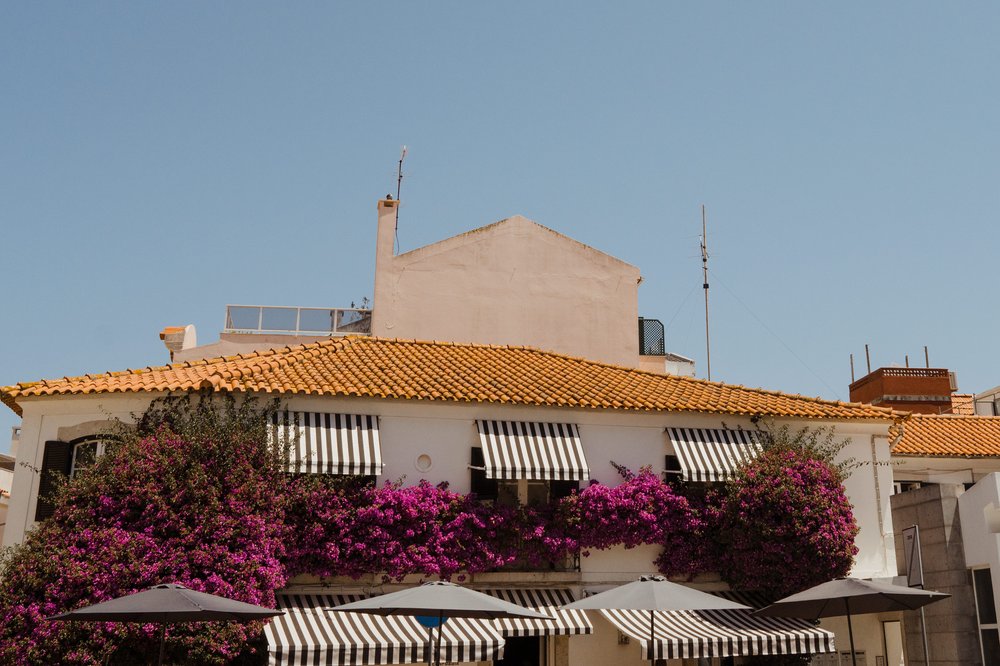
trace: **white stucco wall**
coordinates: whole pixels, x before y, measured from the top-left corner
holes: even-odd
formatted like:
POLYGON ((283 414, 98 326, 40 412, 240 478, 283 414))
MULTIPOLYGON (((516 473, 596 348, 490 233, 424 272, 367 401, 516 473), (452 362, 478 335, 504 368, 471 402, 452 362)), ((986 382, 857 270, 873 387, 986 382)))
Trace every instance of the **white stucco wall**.
POLYGON ((992 473, 982 479, 960 496, 958 500, 964 552, 966 564, 970 569, 989 568, 991 572, 994 600, 1000 618, 1000 473, 992 473))
MULTIPOLYGON (((606 410, 561 409, 502 405, 437 403, 344 398, 292 397, 286 404, 292 410, 378 414, 384 463, 383 479, 404 479, 408 485, 424 478, 433 483, 448 481, 454 491, 468 493, 470 449, 479 444, 475 424, 476 419, 563 422, 578 423, 592 478, 613 486, 621 480, 610 460, 635 470, 648 465, 658 472, 663 469, 664 455, 671 452, 665 427, 717 428, 722 426, 752 428, 748 419, 690 413, 629 413, 606 410), (420 455, 429 455, 433 466, 422 474, 414 464, 420 455)), ((100 423, 115 417, 125 420, 148 405, 149 398, 116 394, 24 401, 24 420, 4 544, 19 543, 32 520, 37 495, 44 441, 84 435, 78 426, 82 423, 100 423)), ((887 424, 840 424, 838 434, 851 440, 843 455, 865 462, 844 483, 861 529, 857 541, 859 551, 852 574, 861 577, 895 575, 896 569, 889 504, 892 479, 888 462, 887 424)), ((613 557, 620 571, 652 571, 652 558, 638 550, 596 556, 584 565, 583 575, 608 570, 603 563, 606 556, 613 557)))

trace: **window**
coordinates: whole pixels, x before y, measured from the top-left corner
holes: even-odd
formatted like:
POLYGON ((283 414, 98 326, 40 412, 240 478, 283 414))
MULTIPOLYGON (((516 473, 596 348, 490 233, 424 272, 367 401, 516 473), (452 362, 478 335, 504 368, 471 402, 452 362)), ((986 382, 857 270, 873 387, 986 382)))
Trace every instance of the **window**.
POLYGON ((998 629, 997 616, 992 583, 991 569, 986 568, 973 570, 973 580, 976 600, 977 614, 980 632, 981 647, 985 664, 993 664, 1000 663, 1000 629, 998 629))
POLYGON ((482 500, 494 500, 502 504, 513 505, 539 506, 568 496, 579 489, 579 481, 557 480, 501 479, 489 479, 486 475, 483 448, 473 446, 470 457, 470 491, 482 500))
POLYGON ((72 459, 69 475, 71 479, 94 464, 98 458, 106 452, 107 444, 106 440, 95 437, 87 437, 72 441, 72 459))
POLYGON ((894 494, 898 494, 921 488, 923 484, 919 481, 907 481, 902 480, 893 482, 894 494))

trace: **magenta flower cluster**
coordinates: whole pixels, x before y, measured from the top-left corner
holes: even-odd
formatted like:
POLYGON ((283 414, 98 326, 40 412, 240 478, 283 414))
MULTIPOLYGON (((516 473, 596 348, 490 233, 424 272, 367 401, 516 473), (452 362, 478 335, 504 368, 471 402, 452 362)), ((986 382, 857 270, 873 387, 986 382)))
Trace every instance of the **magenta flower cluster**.
POLYGON ((808 458, 795 451, 776 450, 765 453, 744 469, 738 483, 732 484, 718 525, 719 543, 723 545, 718 560, 718 570, 735 589, 766 591, 777 596, 793 593, 822 582, 847 575, 857 551, 855 540, 858 528, 838 473, 824 462, 808 458))
MULTIPOLYGON (((378 487, 365 487, 351 480, 304 477, 293 482, 289 489, 287 561, 290 574, 307 573, 324 576, 345 575, 355 577, 376 572, 396 581, 411 573, 449 577, 461 572, 474 573, 514 566, 546 568, 560 564, 584 551, 624 545, 626 549, 645 544, 668 545, 694 538, 702 524, 685 499, 647 470, 614 487, 593 483, 579 493, 541 507, 515 507, 480 502, 473 496, 454 493, 445 485, 434 486, 424 481, 410 488, 391 483, 378 487)), ((687 573, 695 564, 686 561, 675 569, 687 573)))
MULTIPOLYGON (((141 655, 151 653, 157 643, 159 627, 151 625, 50 622, 43 618, 83 605, 107 600, 164 582, 178 582, 192 589, 273 607, 275 590, 286 584, 284 563, 284 517, 280 502, 275 502, 274 488, 281 486, 280 475, 271 474, 266 452, 240 442, 216 440, 189 441, 166 431, 122 445, 123 450, 101 461, 100 468, 70 483, 60 498, 55 515, 30 533, 26 542, 7 556, 0 585, 0 664, 56 664, 144 663, 141 655)), ((262 624, 210 624, 171 626, 171 653, 188 663, 223 664, 238 656, 260 633, 262 624)))

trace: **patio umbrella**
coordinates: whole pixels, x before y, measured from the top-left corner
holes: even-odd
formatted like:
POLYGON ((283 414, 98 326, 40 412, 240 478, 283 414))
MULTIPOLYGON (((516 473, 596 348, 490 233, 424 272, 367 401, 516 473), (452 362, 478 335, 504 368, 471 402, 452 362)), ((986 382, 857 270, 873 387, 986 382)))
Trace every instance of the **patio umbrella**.
POLYGON ((490 619, 519 617, 552 620, 549 616, 455 584, 443 581, 433 581, 411 588, 350 603, 327 609, 338 612, 354 612, 389 616, 394 615, 414 616, 429 629, 427 650, 429 663, 431 664, 434 628, 438 626, 436 663, 440 663, 441 626, 449 617, 490 619))
POLYGON ((897 611, 916 610, 930 603, 944 599, 951 595, 943 593, 851 578, 841 578, 821 584, 784 598, 754 613, 763 616, 794 617, 811 619, 847 615, 849 635, 853 664, 857 666, 851 620, 851 615, 897 611))
POLYGON ((750 607, 685 586, 669 582, 664 576, 643 576, 638 580, 576 601, 561 607, 565 609, 615 609, 648 610, 650 614, 650 637, 649 650, 651 663, 655 663, 654 650, 655 635, 654 624, 656 611, 711 610, 750 609, 750 607))
POLYGON ((270 609, 202 592, 190 590, 180 584, 161 584, 147 590, 74 610, 47 618, 58 621, 99 621, 152 623, 161 625, 158 663, 163 664, 166 629, 167 624, 187 622, 220 621, 238 621, 257 620, 280 615, 282 611, 270 609))

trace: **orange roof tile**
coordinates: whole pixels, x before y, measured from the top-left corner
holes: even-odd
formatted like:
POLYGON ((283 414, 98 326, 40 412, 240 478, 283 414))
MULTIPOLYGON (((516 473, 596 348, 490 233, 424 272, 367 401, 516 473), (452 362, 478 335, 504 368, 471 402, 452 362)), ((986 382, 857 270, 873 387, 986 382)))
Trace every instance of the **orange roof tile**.
POLYGON ((892 455, 936 456, 969 458, 980 457, 1000 457, 1000 417, 913 414, 903 422, 903 436, 893 448, 892 455))
POLYGON ((974 394, 961 394, 953 393, 951 396, 951 408, 949 413, 955 415, 975 415, 974 394))
POLYGON ((0 389, 0 399, 20 414, 18 400, 25 397, 159 391, 189 391, 204 388, 230 391, 298 395, 350 396, 415 400, 494 403, 642 411, 682 411, 809 418, 892 420, 895 413, 886 407, 829 401, 678 376, 663 375, 590 361, 526 347, 497 346, 354 337, 347 337, 223 358, 199 360, 165 366, 18 384, 0 389))

